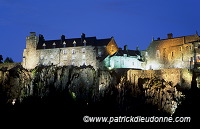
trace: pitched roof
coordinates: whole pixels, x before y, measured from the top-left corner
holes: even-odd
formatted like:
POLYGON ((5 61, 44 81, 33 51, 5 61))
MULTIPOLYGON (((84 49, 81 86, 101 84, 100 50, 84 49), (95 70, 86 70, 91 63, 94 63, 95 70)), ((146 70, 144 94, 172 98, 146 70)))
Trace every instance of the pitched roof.
POLYGON ((155 41, 159 41, 157 42, 168 40, 172 40, 176 39, 174 40, 179 39, 184 39, 184 43, 195 41, 200 39, 200 38, 196 33, 195 35, 191 35, 176 37, 174 37, 163 39, 158 38, 157 40, 152 40, 155 41))
POLYGON ((111 38, 103 39, 96 39, 96 37, 85 37, 83 38, 75 38, 67 39, 51 40, 47 40, 39 41, 37 45, 37 49, 43 49, 45 44, 45 49, 49 49, 54 48, 55 45, 55 48, 63 48, 64 44, 66 44, 65 47, 73 47, 75 42, 76 46, 84 46, 84 43, 82 42, 86 42, 86 46, 104 46, 108 44, 110 42, 111 38))
POLYGON ((138 56, 136 55, 140 56, 141 54, 139 50, 119 50, 112 56, 124 56, 122 55, 127 54, 127 56, 138 56))

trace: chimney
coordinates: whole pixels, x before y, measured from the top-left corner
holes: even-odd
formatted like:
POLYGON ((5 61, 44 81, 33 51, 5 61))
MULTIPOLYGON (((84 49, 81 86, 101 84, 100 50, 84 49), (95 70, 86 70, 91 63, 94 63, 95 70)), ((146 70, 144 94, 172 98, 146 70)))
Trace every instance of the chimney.
POLYGON ((39 42, 44 42, 45 40, 43 35, 41 34, 39 34, 39 42))
POLYGON ((85 38, 85 34, 83 33, 81 33, 81 42, 82 44, 85 38))
POLYGON ((30 36, 36 36, 36 32, 30 32, 30 36))
POLYGON ((173 34, 171 33, 169 33, 167 34, 168 38, 169 39, 173 38, 173 34))
POLYGON ((129 47, 126 45, 124 45, 124 50, 129 50, 127 48, 129 47))
POLYGON ((65 39, 65 35, 61 35, 61 43, 63 43, 65 39))
POLYGON ((121 46, 119 49, 120 50, 122 50, 121 46))
POLYGON ((139 51, 139 47, 137 45, 136 50, 139 51))
POLYGON ((160 40, 160 37, 158 37, 157 40, 160 40))

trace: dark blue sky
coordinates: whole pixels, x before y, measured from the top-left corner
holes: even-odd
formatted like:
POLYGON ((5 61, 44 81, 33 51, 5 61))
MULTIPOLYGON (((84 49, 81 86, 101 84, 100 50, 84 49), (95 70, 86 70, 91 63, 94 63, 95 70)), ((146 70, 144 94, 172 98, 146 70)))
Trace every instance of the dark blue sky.
POLYGON ((68 38, 76 38, 80 37, 81 33, 85 33, 87 37, 96 36, 98 39, 114 37, 119 47, 123 47, 124 45, 128 45, 128 49, 135 49, 138 45, 141 50, 145 50, 150 43, 153 37, 167 38, 167 33, 173 33, 174 37, 189 35, 194 35, 198 30, 200 33, 200 12, 199 10, 200 0, 0 0, 0 35, 1 39, 0 48, 0 53, 4 58, 11 57, 16 62, 21 62, 22 60, 23 49, 25 49, 26 38, 29 34, 29 32, 36 32, 37 34, 43 34, 46 40, 59 39, 61 35, 65 35, 68 38))

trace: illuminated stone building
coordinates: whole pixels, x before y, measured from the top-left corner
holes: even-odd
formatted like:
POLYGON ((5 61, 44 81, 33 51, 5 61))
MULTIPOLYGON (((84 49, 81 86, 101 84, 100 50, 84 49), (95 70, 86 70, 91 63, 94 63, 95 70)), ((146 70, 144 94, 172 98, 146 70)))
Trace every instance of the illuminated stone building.
POLYGON ((48 65, 65 66, 72 65, 80 67, 81 66, 92 66, 96 69, 113 68, 123 68, 140 69, 144 69, 148 70, 151 69, 155 70, 160 69, 168 69, 177 68, 192 69, 200 66, 200 38, 197 33, 195 35, 191 35, 179 37, 173 37, 172 33, 167 34, 167 39, 161 39, 153 40, 145 51, 133 50, 128 50, 126 45, 124 46, 124 50, 120 49, 117 45, 113 37, 105 39, 98 39, 95 37, 86 37, 84 33, 81 34, 80 38, 66 38, 63 34, 60 39, 54 40, 45 40, 43 35, 36 36, 36 32, 31 32, 29 36, 26 37, 26 48, 23 53, 23 67, 28 69, 32 69, 39 65, 50 66, 48 65))
POLYGON ((198 62, 200 62, 200 38, 197 33, 195 35, 191 35, 179 37, 173 37, 173 33, 169 33, 167 39, 161 39, 159 38, 156 40, 153 39, 152 41, 145 52, 143 53, 145 60, 146 64, 146 69, 155 69, 153 70, 159 69, 163 69, 180 68, 193 69, 196 65, 198 68, 198 62))
POLYGON ((124 49, 125 50, 119 49, 117 52, 112 55, 107 56, 104 61, 105 61, 105 66, 109 68, 109 69, 118 68, 124 68, 139 69, 143 69, 143 65, 142 67, 143 61, 142 56, 140 51, 138 49, 136 50, 128 50, 127 45, 126 46, 125 44, 124 49))
POLYGON ((90 65, 94 67, 96 69, 105 67, 103 61, 108 55, 112 55, 118 51, 118 47, 113 37, 105 39, 98 39, 95 37, 86 37, 84 33, 82 33, 80 38, 76 38, 66 39, 64 35, 62 35, 60 39, 56 40, 45 40, 43 36, 43 35, 36 36, 36 32, 32 32, 29 34, 31 35, 26 37, 26 49, 24 49, 23 56, 23 60, 22 64, 24 68, 31 69, 35 68, 36 66, 41 65, 47 66, 50 65, 65 66, 72 65, 80 67, 81 66, 86 66, 90 65))

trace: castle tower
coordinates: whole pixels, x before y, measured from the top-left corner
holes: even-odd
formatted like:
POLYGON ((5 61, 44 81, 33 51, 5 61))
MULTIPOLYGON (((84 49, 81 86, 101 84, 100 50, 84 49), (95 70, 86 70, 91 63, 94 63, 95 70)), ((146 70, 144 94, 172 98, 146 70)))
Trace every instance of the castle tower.
POLYGON ((37 57, 38 58, 36 50, 37 45, 39 38, 37 37, 35 32, 30 32, 30 36, 27 36, 26 39, 26 49, 24 49, 23 56, 23 62, 22 64, 24 68, 31 69, 35 68, 36 64, 37 65, 38 61, 37 57))

